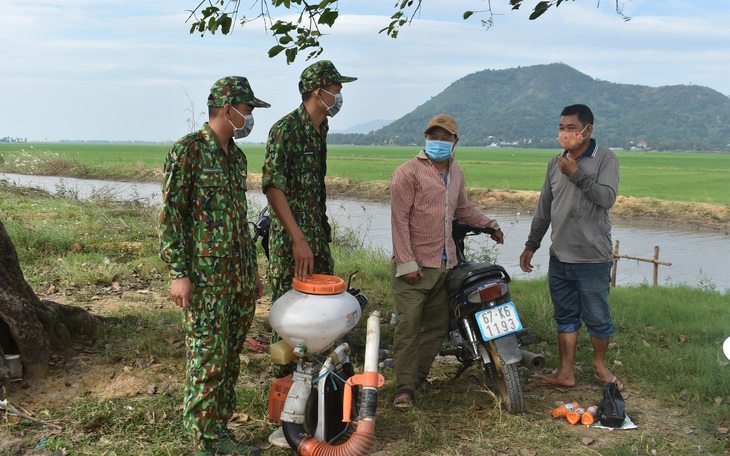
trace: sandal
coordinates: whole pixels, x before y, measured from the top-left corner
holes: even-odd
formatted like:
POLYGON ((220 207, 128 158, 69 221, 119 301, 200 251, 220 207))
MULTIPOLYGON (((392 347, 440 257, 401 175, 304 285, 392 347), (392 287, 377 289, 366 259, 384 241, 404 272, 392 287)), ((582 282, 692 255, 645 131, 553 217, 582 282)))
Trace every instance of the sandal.
POLYGON ((395 395, 393 404, 395 408, 402 409, 408 409, 413 408, 414 404, 413 394, 406 392, 402 392, 395 395))

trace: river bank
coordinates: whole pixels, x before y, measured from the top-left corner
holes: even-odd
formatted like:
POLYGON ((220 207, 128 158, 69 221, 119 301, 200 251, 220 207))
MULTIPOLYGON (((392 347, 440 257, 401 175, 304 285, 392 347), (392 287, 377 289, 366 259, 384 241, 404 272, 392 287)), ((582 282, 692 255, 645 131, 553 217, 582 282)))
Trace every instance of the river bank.
MULTIPOLYGON (((692 286, 722 290, 730 289, 730 270, 713 266, 724 263, 730 237, 727 225, 711 225, 707 222, 664 220, 646 216, 614 217, 612 238, 621 244, 618 253, 643 258, 655 256, 654 247, 660 248, 659 259, 673 265, 659 268, 656 283, 663 285, 686 284, 692 286)), ((329 179, 330 191, 327 204, 330 217, 338 237, 389 255, 391 250, 390 209, 387 186, 378 184, 365 188, 360 185, 329 179), (357 193, 350 190, 359 186, 357 193)), ((500 221, 507 239, 504 245, 483 244, 478 238, 471 239, 476 249, 509 269, 514 278, 528 280, 542 276, 546 271, 549 253, 547 246, 537 251, 535 258, 537 269, 530 274, 522 273, 517 262, 529 232, 535 202, 526 198, 518 204, 508 198, 494 199, 491 191, 489 200, 483 200, 476 196, 471 198, 482 206, 484 212, 500 221)), ((143 179, 139 182, 80 179, 0 173, 0 177, 19 186, 41 188, 52 194, 67 196, 81 200, 89 199, 119 201, 134 201, 154 207, 161 203, 160 183, 143 179)), ((651 264, 624 259, 618 262, 616 285, 627 286, 654 282, 651 264)), ((249 179, 251 183, 248 194, 251 219, 267 203, 260 189, 257 176, 249 179)), ((551 234, 547 231, 546 242, 551 234)))
MULTIPOLYGON (((619 195, 611 212, 613 217, 634 224, 641 224, 653 227, 681 226, 685 228, 692 228, 730 234, 730 209, 727 205, 691 202, 664 201, 651 198, 640 198, 619 195)), ((476 188, 468 188, 469 197, 472 202, 487 210, 494 212, 517 212, 529 215, 534 209, 540 196, 538 191, 511 191, 476 188)), ((362 182, 338 178, 327 178, 328 196, 364 199, 388 204, 390 198, 388 182, 362 182)), ((249 174, 250 187, 260 189, 261 175, 249 174)))

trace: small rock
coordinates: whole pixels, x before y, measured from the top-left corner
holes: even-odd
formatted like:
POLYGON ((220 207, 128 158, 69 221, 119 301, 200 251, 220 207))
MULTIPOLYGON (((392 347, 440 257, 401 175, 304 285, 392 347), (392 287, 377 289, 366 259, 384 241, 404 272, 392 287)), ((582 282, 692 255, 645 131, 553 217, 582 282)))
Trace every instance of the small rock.
POLYGON ((581 440, 583 444, 587 446, 593 443, 594 441, 594 439, 590 437, 585 437, 581 440))

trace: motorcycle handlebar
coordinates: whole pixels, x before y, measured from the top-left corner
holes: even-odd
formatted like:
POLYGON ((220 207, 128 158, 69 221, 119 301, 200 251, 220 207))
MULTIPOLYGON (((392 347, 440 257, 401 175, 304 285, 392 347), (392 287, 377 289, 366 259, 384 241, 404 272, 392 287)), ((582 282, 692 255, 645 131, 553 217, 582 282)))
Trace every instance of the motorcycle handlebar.
POLYGON ((266 206, 259 212, 259 217, 257 221, 254 226, 254 235, 253 240, 255 243, 260 236, 265 236, 268 232, 271 224, 271 220, 268 214, 268 206, 266 206))
POLYGON ((469 225, 457 218, 452 221, 452 231, 455 237, 459 235, 464 236, 471 234, 486 234, 491 236, 497 231, 492 228, 480 228, 474 227, 469 225))

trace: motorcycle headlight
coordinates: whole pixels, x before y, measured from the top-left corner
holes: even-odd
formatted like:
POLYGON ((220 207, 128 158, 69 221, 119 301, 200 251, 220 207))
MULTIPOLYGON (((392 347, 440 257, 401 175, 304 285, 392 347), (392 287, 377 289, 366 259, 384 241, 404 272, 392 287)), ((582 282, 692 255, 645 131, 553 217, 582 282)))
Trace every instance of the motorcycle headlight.
MULTIPOLYGON (((495 301, 510 291, 507 284, 503 282, 496 282, 476 289, 467 295, 467 301, 474 304, 479 303, 483 303, 495 301)), ((494 303, 490 304, 494 306, 494 303)))

